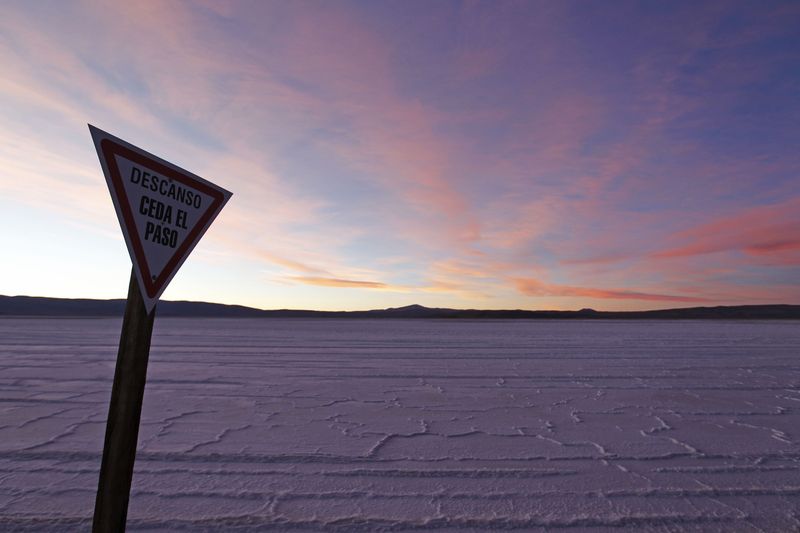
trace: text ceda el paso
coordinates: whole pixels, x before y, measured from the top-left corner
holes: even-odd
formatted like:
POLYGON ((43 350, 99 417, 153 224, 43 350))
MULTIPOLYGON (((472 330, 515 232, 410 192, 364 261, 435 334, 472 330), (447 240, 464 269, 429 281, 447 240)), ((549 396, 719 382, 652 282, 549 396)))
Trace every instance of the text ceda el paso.
MULTIPOLYGON (((186 230, 187 211, 176 207, 173 214, 173 206, 147 194, 143 194, 138 207, 139 213, 151 219, 147 221, 143 238, 151 242, 172 248, 177 246, 179 234, 177 230, 186 230)), ((199 210, 202 206, 202 199, 200 195, 182 186, 171 179, 162 177, 133 165, 131 169, 130 182, 156 194, 162 198, 167 198, 180 203, 190 208, 199 210)))

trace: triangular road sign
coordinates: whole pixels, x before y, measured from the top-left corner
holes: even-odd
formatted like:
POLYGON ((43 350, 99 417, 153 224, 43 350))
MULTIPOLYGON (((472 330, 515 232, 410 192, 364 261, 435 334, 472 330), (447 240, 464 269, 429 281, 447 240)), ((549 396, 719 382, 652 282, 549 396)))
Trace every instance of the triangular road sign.
POLYGON ((230 192, 116 137, 89 125, 90 130, 133 264, 147 312, 151 311, 163 291, 231 196, 230 192))

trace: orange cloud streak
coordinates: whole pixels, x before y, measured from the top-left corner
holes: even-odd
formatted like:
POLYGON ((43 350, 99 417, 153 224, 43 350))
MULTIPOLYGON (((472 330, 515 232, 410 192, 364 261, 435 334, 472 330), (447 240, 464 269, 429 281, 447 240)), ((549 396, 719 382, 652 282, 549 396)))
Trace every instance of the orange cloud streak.
POLYGON ((289 279, 310 285, 343 288, 359 288, 383 290, 396 290, 393 286, 380 282, 358 280, 305 276, 291 276, 289 279))
POLYGON ((738 251, 757 256, 772 255, 777 262, 788 264, 800 264, 800 222, 800 197, 796 197, 779 204, 751 208, 731 216, 724 217, 677 234, 674 238, 684 241, 684 244, 653 254, 653 258, 671 258, 692 256, 727 251, 738 251))
POLYGON ((529 278, 515 278, 513 280, 518 290, 523 293, 530 296, 584 297, 602 299, 620 299, 687 302, 706 302, 710 300, 704 298, 678 295, 671 295, 648 293, 619 289, 603 289, 544 283, 538 280, 529 278))

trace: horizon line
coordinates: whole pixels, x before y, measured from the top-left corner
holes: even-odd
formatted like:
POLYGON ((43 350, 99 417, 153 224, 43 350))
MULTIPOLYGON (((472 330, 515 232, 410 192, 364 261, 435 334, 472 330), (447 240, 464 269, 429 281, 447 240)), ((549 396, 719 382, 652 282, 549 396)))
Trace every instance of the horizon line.
MULTIPOLYGON (((528 312, 543 312, 576 313, 581 312, 614 313, 644 313, 660 311, 699 309, 772 306, 800 306, 800 303, 767 303, 724 305, 708 305, 637 310, 606 310, 587 307, 579 309, 560 309, 494 308, 464 308, 442 307, 430 307, 415 303, 396 307, 388 307, 367 309, 335 310, 300 308, 266 308, 254 307, 242 304, 236 304, 195 300, 159 300, 156 305, 160 303, 181 303, 214 305, 226 307, 238 307, 257 311, 274 312, 286 311, 295 312, 340 313, 354 313, 376 311, 399 310, 411 308, 419 308, 431 310, 465 311, 528 312)), ((50 296, 14 295, 8 295, 0 294, 0 298, 22 298, 77 301, 81 300, 98 302, 127 301, 126 297, 116 298, 55 297, 50 296)))

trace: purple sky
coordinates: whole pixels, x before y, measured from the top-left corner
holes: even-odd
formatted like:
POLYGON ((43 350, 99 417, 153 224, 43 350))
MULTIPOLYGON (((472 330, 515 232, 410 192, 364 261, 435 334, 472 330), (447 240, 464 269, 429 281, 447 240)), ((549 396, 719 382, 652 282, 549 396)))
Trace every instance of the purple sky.
POLYGON ((796 2, 458 2, 405 0, 350 2, 6 2, 0 18, 0 213, 0 243, 8 253, 0 268, 0 293, 82 297, 124 297, 130 264, 87 128, 87 121, 230 189, 235 195, 163 297, 215 301, 271 308, 357 309, 415 304, 452 307, 633 309, 747 303, 800 303, 800 5, 796 2))

